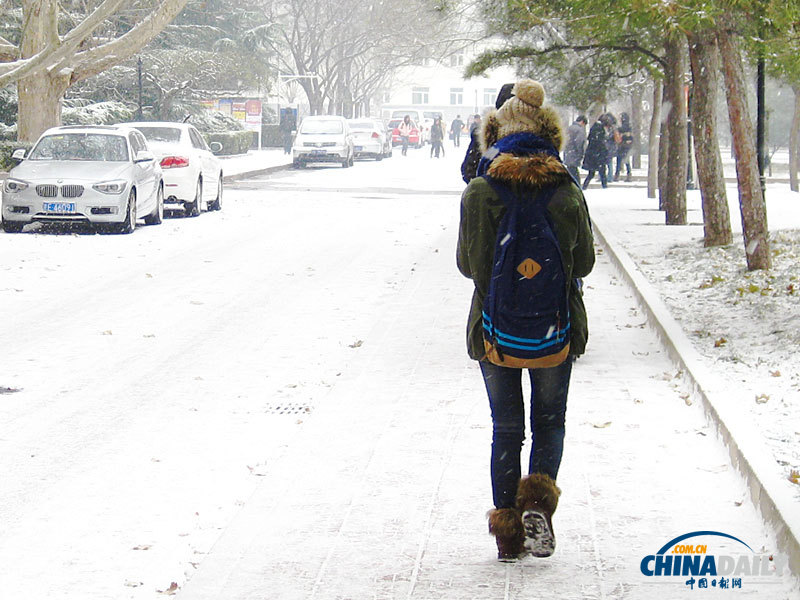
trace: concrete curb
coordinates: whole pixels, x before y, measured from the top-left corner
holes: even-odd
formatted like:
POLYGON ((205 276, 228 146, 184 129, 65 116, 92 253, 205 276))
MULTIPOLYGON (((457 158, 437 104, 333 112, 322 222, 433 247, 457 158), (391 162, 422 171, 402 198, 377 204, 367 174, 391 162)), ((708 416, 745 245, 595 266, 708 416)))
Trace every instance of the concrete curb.
POLYGON ((621 245, 604 231, 603 220, 593 215, 594 233, 616 267, 630 285, 646 314, 648 321, 662 341, 670 358, 677 364, 701 401, 706 416, 727 448, 731 461, 745 480, 751 500, 775 535, 779 551, 788 557, 789 568, 795 577, 800 578, 800 523, 792 521, 791 517, 798 514, 795 500, 776 475, 771 475, 774 469, 774 460, 757 444, 754 436, 746 432, 753 429, 741 413, 741 396, 731 396, 715 374, 706 367, 703 359, 653 288, 621 245))
MULTIPOLYGON (((228 183, 254 176, 262 175, 288 169, 292 167, 291 163, 287 163, 285 164, 277 165, 269 167, 245 171, 229 175, 223 175, 223 182, 228 183)), ((224 172, 224 162, 223 164, 223 174, 224 172)))

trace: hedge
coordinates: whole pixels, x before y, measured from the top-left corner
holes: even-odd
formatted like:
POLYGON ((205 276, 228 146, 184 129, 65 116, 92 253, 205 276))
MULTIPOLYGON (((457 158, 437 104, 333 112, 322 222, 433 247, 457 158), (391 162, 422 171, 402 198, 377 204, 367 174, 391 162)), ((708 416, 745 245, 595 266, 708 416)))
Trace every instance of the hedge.
POLYGON ((11 155, 15 149, 22 148, 28 150, 32 147, 32 143, 12 141, 5 140, 0 142, 0 170, 6 171, 17 165, 19 163, 11 159, 11 155))
POLYGON ((253 146, 255 133, 250 131, 230 131, 226 132, 208 132, 203 134, 209 146, 214 142, 222 144, 222 150, 216 154, 224 155, 245 154, 253 146))

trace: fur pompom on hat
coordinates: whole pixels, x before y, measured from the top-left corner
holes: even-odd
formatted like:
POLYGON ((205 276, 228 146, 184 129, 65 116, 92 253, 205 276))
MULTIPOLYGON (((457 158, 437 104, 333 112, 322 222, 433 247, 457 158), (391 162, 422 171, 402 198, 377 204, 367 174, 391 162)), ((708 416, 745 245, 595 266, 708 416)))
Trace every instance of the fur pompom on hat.
POLYGON ((524 132, 532 133, 551 142, 557 151, 561 149, 563 138, 563 134, 559 114, 551 108, 543 106, 545 98, 545 91, 541 83, 530 79, 526 79, 516 82, 513 88, 513 96, 506 100, 502 106, 488 116, 484 123, 483 130, 483 150, 494 144, 497 140, 512 134, 524 132))

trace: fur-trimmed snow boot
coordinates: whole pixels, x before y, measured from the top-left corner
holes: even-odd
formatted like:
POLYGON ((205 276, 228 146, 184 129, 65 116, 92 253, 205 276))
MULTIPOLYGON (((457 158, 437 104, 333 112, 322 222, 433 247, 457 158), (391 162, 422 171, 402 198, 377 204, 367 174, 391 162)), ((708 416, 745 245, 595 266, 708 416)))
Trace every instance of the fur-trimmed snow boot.
POLYGON ((498 550, 498 560, 506 562, 513 561, 525 554, 524 540, 525 536, 522 520, 520 514, 514 508, 493 509, 488 513, 489 531, 495 537, 498 550))
POLYGON ((524 547, 535 557, 549 557, 555 552, 555 537, 552 522, 552 516, 556 509, 561 491, 557 486, 554 480, 544 473, 534 473, 520 480, 516 498, 517 509, 521 517, 525 534, 524 547))

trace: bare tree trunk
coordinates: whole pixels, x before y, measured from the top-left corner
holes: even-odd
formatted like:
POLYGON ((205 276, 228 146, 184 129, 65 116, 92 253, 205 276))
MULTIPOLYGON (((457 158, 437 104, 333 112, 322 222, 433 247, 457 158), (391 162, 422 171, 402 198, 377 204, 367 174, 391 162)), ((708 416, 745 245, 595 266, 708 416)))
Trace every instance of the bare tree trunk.
POLYGON ((631 95, 631 123, 633 139, 633 144, 631 149, 632 157, 632 166, 635 170, 641 168, 642 140, 641 141, 642 123, 642 90, 641 85, 636 84, 631 95))
POLYGON ((669 146, 665 201, 666 225, 685 225, 687 221, 686 190, 688 157, 687 120, 687 110, 684 89, 684 75, 686 71, 686 51, 685 38, 671 37, 666 41, 667 75, 665 87, 671 107, 666 121, 669 132, 669 146))
POLYGON ((704 224, 704 243, 705 247, 727 245, 732 242, 730 216, 724 180, 722 161, 719 146, 715 107, 718 84, 719 58, 714 34, 706 32, 689 36, 689 53, 694 86, 692 125, 695 142, 698 179, 701 192, 704 224))
POLYGON ((662 85, 660 80, 654 80, 653 101, 652 106, 653 106, 651 119, 649 129, 648 152, 648 198, 655 198, 658 185, 659 157, 659 142, 661 115, 662 85))
POLYGON ((660 127, 658 163, 658 184, 659 210, 665 210, 666 198, 666 183, 667 177, 668 157, 670 149, 669 129, 667 126, 667 117, 671 109, 671 104, 667 98, 666 81, 662 87, 661 110, 659 126, 660 127))
POLYGON ((791 190, 795 192, 800 191, 800 187, 798 184, 798 149, 800 145, 800 86, 793 86, 793 91, 795 96, 794 105, 794 111, 790 133, 789 150, 789 164, 790 186, 791 190))
POLYGON ((62 38, 58 34, 59 4, 54 0, 25 0, 22 5, 26 24, 20 45, 20 54, 23 59, 36 56, 49 47, 58 48, 52 54, 54 62, 46 65, 47 69, 38 70, 18 81, 18 140, 23 141, 34 141, 46 128, 61 125, 61 102, 67 89, 76 82, 98 73, 124 60, 136 52, 154 37, 181 11, 187 0, 164 0, 139 23, 118 38, 106 43, 83 50, 78 47, 81 41, 89 37, 94 29, 122 4, 122 0, 104 0, 85 19, 62 38), (75 38, 71 43, 64 42, 71 36, 75 38))
MULTIPOLYGON (((61 125, 61 99, 68 86, 69 76, 53 76, 47 72, 38 72, 17 81, 18 97, 18 141, 34 142, 41 133, 49 127, 61 125)), ((53 2, 33 2, 29 0, 24 3, 25 18, 27 23, 20 46, 21 56, 25 58, 34 56, 45 49, 48 45, 58 43, 58 18, 57 5, 53 2)))
POLYGON ((761 189, 758 169, 754 127, 749 114, 743 66, 740 52, 731 32, 721 28, 717 33, 717 38, 724 76, 730 124, 735 152, 736 167, 745 250, 748 270, 769 269, 771 265, 769 245, 766 206, 761 189))

